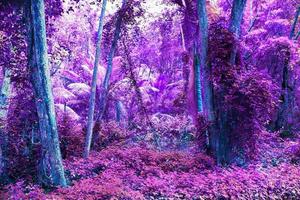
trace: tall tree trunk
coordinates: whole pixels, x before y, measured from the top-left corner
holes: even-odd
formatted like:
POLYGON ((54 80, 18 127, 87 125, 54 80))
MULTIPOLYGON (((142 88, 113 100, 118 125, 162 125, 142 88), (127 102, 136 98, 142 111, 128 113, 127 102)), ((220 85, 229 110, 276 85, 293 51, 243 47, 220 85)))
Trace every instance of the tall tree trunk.
POLYGON ((86 158, 89 156, 92 138, 93 129, 94 125, 94 113, 95 107, 96 93, 98 74, 98 68, 101 52, 101 43, 103 30, 104 18, 106 9, 107 1, 108 0, 103 0, 101 14, 99 20, 98 34, 97 39, 96 48, 96 52, 94 66, 92 82, 91 89, 91 94, 89 104, 88 120, 87 127, 86 139, 85 144, 84 157, 86 158))
POLYGON ((208 18, 206 8, 206 0, 198 0, 197 3, 197 8, 199 21, 200 43, 200 62, 201 68, 203 72, 203 90, 204 112, 209 123, 212 124, 209 128, 208 133, 207 131, 208 140, 207 145, 210 146, 212 142, 213 144, 212 140, 215 141, 215 129, 213 128, 215 120, 214 110, 213 105, 213 85, 211 77, 212 77, 212 72, 211 68, 208 64, 207 60, 208 48, 208 18))
POLYGON ((117 121, 120 125, 121 123, 122 122, 124 117, 123 106, 122 102, 119 100, 118 99, 115 103, 116 117, 116 123, 117 121))
POLYGON ((291 31, 289 38, 292 39, 293 39, 293 38, 295 34, 296 26, 299 18, 300 12, 300 5, 297 9, 294 20, 291 31))
POLYGON ((180 31, 181 35, 182 47, 185 52, 186 50, 185 39, 182 25, 180 25, 180 31))
POLYGON ((299 30, 295 37, 295 40, 299 40, 298 39, 300 35, 300 30, 299 30))
POLYGON ((5 70, 4 68, 4 75, 1 87, 0 100, 0 120, 5 120, 7 116, 8 108, 8 102, 11 91, 11 77, 10 79, 11 74, 10 69, 6 68, 5 70))
MULTIPOLYGON (((230 157, 232 153, 232 151, 230 141, 230 119, 231 114, 229 111, 225 111, 221 109, 217 112, 218 114, 217 118, 218 120, 218 126, 219 132, 217 135, 218 139, 215 143, 216 147, 216 151, 217 163, 220 164, 226 164, 230 162, 230 157)), ((229 31, 233 34, 234 34, 236 38, 239 38, 241 31, 241 27, 243 16, 244 11, 246 4, 246 0, 234 0, 232 9, 231 14, 229 31)), ((232 67, 236 64, 236 60, 237 48, 236 44, 233 44, 232 51, 231 49, 230 63, 232 67)), ((226 94, 225 88, 223 88, 219 94, 221 99, 225 99, 223 98, 226 94)), ((217 106, 222 108, 222 105, 217 106)))
POLYGON ((50 74, 49 70, 47 49, 46 34, 45 13, 44 0, 28 0, 27 16, 29 21, 28 33, 29 35, 28 41, 29 51, 29 64, 31 72, 31 78, 34 91, 37 110, 39 121, 39 128, 42 146, 42 159, 40 165, 40 172, 39 176, 41 182, 47 185, 56 185, 65 186, 67 185, 65 176, 59 144, 58 134, 55 114, 54 103, 51 86, 50 74))
MULTIPOLYGON (((281 98, 282 101, 280 107, 278 111, 277 118, 275 121, 274 130, 279 130, 286 131, 288 135, 289 134, 290 134, 292 130, 291 128, 293 120, 293 112, 295 104, 295 94, 294 96, 295 85, 293 75, 291 70, 289 70, 289 63, 287 60, 283 67, 282 76, 282 80, 281 87, 282 91, 281 98)), ((294 21, 292 25, 291 32, 289 36, 290 39, 293 39, 295 32, 296 27, 300 13, 300 5, 297 9, 295 16, 294 21)))
MULTIPOLYGON (((243 15, 247 0, 234 0, 233 5, 233 7, 231 11, 230 25, 229 30, 237 37, 235 38, 239 38, 241 31, 241 27, 243 16, 243 15)), ((235 45, 234 46, 231 55, 230 63, 233 65, 235 64, 236 59, 237 49, 235 45)))
POLYGON ((109 83, 112 71, 113 65, 113 60, 117 46, 118 41, 120 37, 121 29, 121 27, 123 19, 122 12, 123 12, 126 5, 126 1, 128 0, 122 0, 122 5, 121 9, 117 18, 115 32, 114 30, 114 35, 112 43, 108 57, 107 66, 105 77, 103 82, 100 96, 100 112, 98 118, 97 116, 97 121, 99 122, 102 120, 105 110, 107 102, 107 97, 108 93, 109 83))
POLYGON ((5 134, 7 114, 8 113, 9 97, 11 93, 10 71, 8 68, 7 68, 5 69, 4 70, 4 75, 0 93, 0 139, 1 137, 0 144, 0 183, 5 182, 7 178, 6 173, 6 166, 4 152, 4 148, 2 147, 6 146, 6 134, 5 134))
POLYGON ((290 134, 292 130, 293 114, 295 103, 294 91, 295 89, 293 77, 290 70, 289 69, 289 63, 285 63, 285 65, 283 68, 282 90, 281 99, 282 101, 278 112, 276 121, 275 122, 275 130, 279 130, 286 131, 288 135, 289 134, 290 134))
POLYGON ((206 8, 206 0, 198 0, 197 11, 198 11, 199 23, 200 46, 200 65, 203 72, 203 85, 204 91, 203 95, 204 105, 204 110, 207 116, 209 121, 214 121, 212 94, 211 70, 207 62, 208 44, 208 18, 206 8))
POLYGON ((203 97, 203 83, 202 79, 203 75, 203 59, 200 57, 203 57, 202 47, 203 43, 202 43, 199 24, 201 24, 196 22, 200 19, 197 11, 197 7, 198 1, 188 1, 182 0, 182 5, 184 8, 184 17, 182 27, 185 46, 188 52, 188 59, 184 58, 184 64, 187 65, 189 70, 186 70, 187 74, 185 77, 187 83, 188 83, 185 87, 187 99, 187 108, 190 114, 193 118, 194 123, 198 126, 198 115, 199 113, 203 114, 203 108, 204 104, 203 97), (189 61, 191 57, 193 62, 189 61))
POLYGON ((199 45, 195 45, 194 54, 194 64, 193 62, 194 70, 194 82, 195 88, 194 86, 195 92, 196 104, 197 110, 197 114, 198 114, 203 112, 203 98, 202 94, 203 88, 202 83, 203 61, 201 57, 204 54, 200 51, 203 50, 197 46, 199 45), (198 52, 199 51, 201 52, 198 52))
MULTIPOLYGON (((6 174, 5 171, 5 165, 4 154, 2 148, 2 144, 0 144, 0 184, 2 183, 5 178, 4 178, 6 174)), ((2 139, 3 135, 1 132, 0 137, 1 135, 1 141, 2 139)))

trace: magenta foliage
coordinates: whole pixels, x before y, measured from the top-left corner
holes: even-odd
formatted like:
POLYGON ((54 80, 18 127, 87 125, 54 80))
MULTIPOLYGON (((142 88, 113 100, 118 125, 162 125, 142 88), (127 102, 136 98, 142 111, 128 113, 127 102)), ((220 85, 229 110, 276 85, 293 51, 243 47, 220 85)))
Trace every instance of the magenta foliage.
POLYGON ((40 196, 41 198, 68 199, 110 199, 114 198, 121 199, 141 199, 176 198, 191 199, 195 198, 214 199, 220 198, 227 199, 241 199, 264 198, 295 199, 299 198, 300 192, 299 183, 300 183, 298 167, 291 165, 284 164, 267 169, 250 166, 245 169, 234 167, 227 169, 220 169, 213 167, 213 162, 207 157, 201 154, 193 155, 189 153, 175 152, 161 152, 136 146, 137 147, 126 147, 114 146, 100 152, 94 152, 88 160, 82 159, 74 159, 66 162, 67 169, 70 170, 70 176, 74 179, 81 179, 75 182, 73 186, 68 188, 62 188, 45 195, 35 186, 21 187, 22 183, 18 183, 7 188, 6 197, 30 199, 33 194, 40 196))

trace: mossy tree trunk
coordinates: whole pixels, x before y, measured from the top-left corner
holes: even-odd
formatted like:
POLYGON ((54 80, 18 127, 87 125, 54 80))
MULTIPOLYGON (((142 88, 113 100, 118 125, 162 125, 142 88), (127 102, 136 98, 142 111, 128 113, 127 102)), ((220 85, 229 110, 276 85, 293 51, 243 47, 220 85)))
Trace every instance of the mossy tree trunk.
POLYGON ((35 99, 37 112, 39 120, 39 129, 42 147, 42 156, 39 169, 39 177, 41 182, 46 185, 67 186, 59 144, 59 140, 55 114, 54 103, 52 92, 48 59, 46 36, 45 11, 44 0, 28 0, 26 7, 26 14, 28 22, 28 46, 29 50, 28 55, 29 66, 31 74, 31 79, 34 90, 35 99))

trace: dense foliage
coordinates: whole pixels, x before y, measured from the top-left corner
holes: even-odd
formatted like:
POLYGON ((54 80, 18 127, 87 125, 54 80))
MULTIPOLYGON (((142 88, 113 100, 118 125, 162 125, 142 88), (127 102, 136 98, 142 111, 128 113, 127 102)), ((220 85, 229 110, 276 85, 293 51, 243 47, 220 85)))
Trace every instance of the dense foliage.
POLYGON ((296 0, 283 1, 279 0, 134 0, 108 0, 103 23, 103 37, 99 37, 100 25, 100 13, 105 1, 93 0, 38 0, 10 1, 0 1, 0 168, 0 199, 300 199, 300 80, 300 3, 296 0), (55 171, 47 162, 52 160, 50 145, 59 142, 61 156, 54 159, 62 160, 65 169, 61 168, 69 186, 65 188, 50 181, 55 171), (36 39, 38 22, 31 18, 37 2, 45 3, 46 38, 44 43, 36 39), (91 154, 82 158, 87 139, 88 117, 92 100, 92 82, 95 77, 96 85, 91 154), (49 63, 38 63, 39 47, 47 47, 49 63), (42 120, 50 122, 53 130, 57 127, 59 137, 57 142, 49 130, 42 125, 42 120), (35 90, 39 80, 51 89, 40 93, 35 90), (50 97, 44 103, 55 109, 55 113, 41 107, 44 96, 50 97), (95 70, 96 50, 99 52, 99 67, 95 70), (236 16, 242 16, 240 30, 236 30, 238 22, 236 16), (41 176, 41 169, 45 169, 47 177, 41 176), (32 70, 40 64, 46 68, 32 70), (48 116, 41 114, 43 109, 48 116), (54 104, 51 99, 53 93, 54 104))

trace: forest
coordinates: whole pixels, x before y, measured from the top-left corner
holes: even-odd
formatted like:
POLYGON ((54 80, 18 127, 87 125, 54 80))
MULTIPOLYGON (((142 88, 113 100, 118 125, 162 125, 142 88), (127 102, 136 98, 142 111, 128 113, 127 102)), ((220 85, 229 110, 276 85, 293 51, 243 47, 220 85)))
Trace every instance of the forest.
POLYGON ((0 0, 0 200, 196 200, 300 200, 300 0, 295 0, 0 0))

